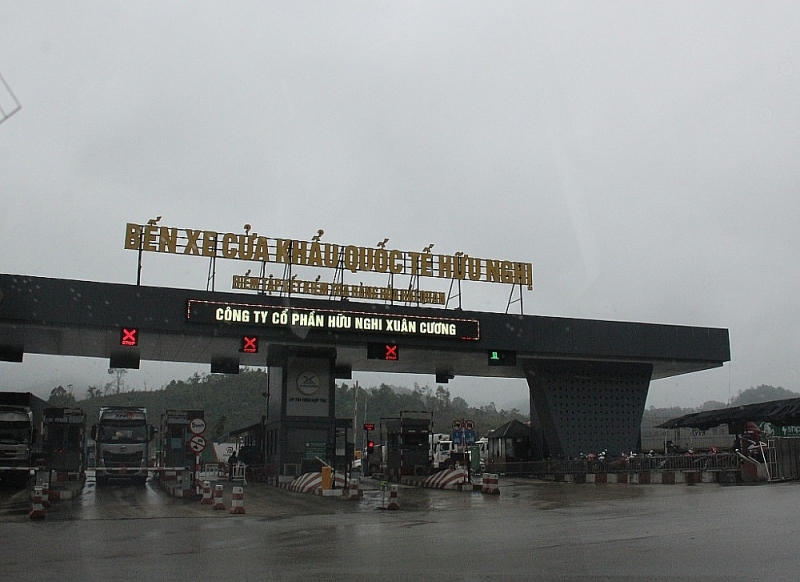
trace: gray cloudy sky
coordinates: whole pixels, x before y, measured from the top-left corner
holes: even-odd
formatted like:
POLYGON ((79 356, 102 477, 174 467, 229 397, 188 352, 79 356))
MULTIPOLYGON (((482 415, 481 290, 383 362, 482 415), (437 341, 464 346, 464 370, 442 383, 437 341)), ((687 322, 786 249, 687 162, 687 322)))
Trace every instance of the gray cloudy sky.
MULTIPOLYGON (((729 328, 733 360, 721 369, 654 382, 647 405, 695 406, 764 383, 799 391, 798 227, 800 172, 800 4, 793 2, 458 2, 5 2, 0 5, 0 71, 22 104, 23 109, 0 125, 0 272, 134 284, 137 254, 123 249, 124 225, 162 215, 165 225, 240 232, 246 222, 265 236, 308 239, 322 227, 329 242, 370 246, 388 236, 391 247, 413 251, 433 242, 437 252, 533 262, 536 289, 525 296, 525 313, 729 328)), ((24 364, 0 363, 0 386, 47 391, 58 383, 80 386, 107 382, 106 362, 26 356, 24 364)), ((143 283, 204 289, 208 265, 203 259, 146 255, 143 283)), ((455 380, 449 388, 472 403, 524 399, 524 384, 455 380)), ((504 286, 473 283, 463 287, 465 309, 504 311, 509 292, 504 286)), ((171 377, 185 378, 194 370, 145 362, 127 377, 132 387, 158 388, 171 377)), ((229 290, 229 272, 242 272, 241 265, 223 265, 218 290, 229 290)))

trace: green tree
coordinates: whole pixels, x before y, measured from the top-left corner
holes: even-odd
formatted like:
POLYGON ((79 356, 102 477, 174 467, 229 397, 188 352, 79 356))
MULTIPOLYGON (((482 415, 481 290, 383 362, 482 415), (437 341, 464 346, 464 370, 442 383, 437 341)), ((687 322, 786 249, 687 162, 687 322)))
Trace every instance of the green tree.
POLYGON ((47 402, 56 407, 76 407, 77 401, 71 390, 72 385, 69 385, 69 390, 60 385, 51 390, 50 396, 47 402))
POLYGON ((731 402, 731 406, 738 406, 746 404, 765 402, 776 400, 788 399, 800 397, 800 394, 781 387, 776 387, 769 385, 760 385, 740 392, 731 402))
POLYGON ((445 414, 449 412, 450 406, 450 391, 441 385, 437 387, 435 395, 436 395, 436 412, 443 413, 445 414))
POLYGON ((113 377, 112 381, 107 384, 107 387, 115 394, 119 394, 123 392, 125 387, 124 377, 127 373, 127 369, 123 368, 109 368, 107 373, 113 377))
POLYGON ((217 421, 214 426, 212 432, 214 436, 220 436, 225 434, 226 425, 227 421, 227 416, 224 414, 222 414, 217 421))
POLYGON ((713 401, 707 401, 702 404, 698 409, 698 411, 705 411, 716 410, 726 408, 726 404, 722 402, 711 400, 713 401))

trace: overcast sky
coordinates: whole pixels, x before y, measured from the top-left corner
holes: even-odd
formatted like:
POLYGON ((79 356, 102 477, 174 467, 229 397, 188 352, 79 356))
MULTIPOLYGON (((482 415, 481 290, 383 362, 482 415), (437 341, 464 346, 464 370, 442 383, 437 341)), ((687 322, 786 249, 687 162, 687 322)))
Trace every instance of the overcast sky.
MULTIPOLYGON (((162 216, 164 225, 238 232, 249 222, 263 236, 308 239, 321 228, 330 242, 368 246, 388 237, 392 248, 415 251, 432 242, 437 252, 532 262, 536 287, 524 297, 525 313, 729 328, 733 361, 720 369, 653 382, 647 406, 696 406, 763 383, 800 391, 800 271, 798 265, 800 200, 800 4, 793 2, 234 2, 27 2, 0 3, 0 72, 23 107, 0 126, 0 272, 107 282, 136 283, 136 252, 123 250, 125 224, 162 216)), ((0 363, 0 386, 48 393, 54 385, 73 383, 79 397, 87 385, 107 382, 107 361, 26 356, 23 364, 0 363)), ((145 255, 143 284, 205 289, 208 263, 200 258, 145 255)), ((525 383, 454 380, 449 388, 472 404, 525 399, 525 383)), ((505 311, 508 287, 473 282, 462 287, 465 310, 505 311)), ((126 379, 133 388, 158 388, 171 378, 185 379, 194 368, 145 362, 126 379)), ((0 105, 7 109, 12 99, 0 85, 0 105)), ((446 291, 438 280, 425 287, 446 291)), ((242 273, 241 264, 220 268, 242 273)), ((228 277, 216 289, 231 290, 228 277)))

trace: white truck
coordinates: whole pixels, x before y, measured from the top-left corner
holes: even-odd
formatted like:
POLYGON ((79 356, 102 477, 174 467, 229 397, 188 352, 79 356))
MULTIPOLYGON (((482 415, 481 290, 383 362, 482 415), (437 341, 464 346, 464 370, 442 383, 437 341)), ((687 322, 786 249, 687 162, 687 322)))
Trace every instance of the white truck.
POLYGON ((483 472, 487 461, 487 451, 488 439, 485 437, 477 440, 474 445, 465 448, 459 453, 458 449, 450 439, 450 435, 442 434, 431 435, 431 465, 433 470, 437 471, 451 468, 457 464, 463 465, 466 461, 471 462, 472 466, 475 471, 483 472), (472 453, 476 446, 477 447, 479 459, 472 463, 472 453))
POLYGON ((44 411, 47 406, 45 401, 28 392, 0 392, 0 483, 25 486, 32 472, 44 464, 43 451, 42 424, 44 411))
POLYGON ((110 479, 124 479, 139 484, 144 484, 148 476, 149 460, 149 444, 155 433, 155 428, 147 424, 147 412, 145 408, 137 407, 102 407, 100 411, 99 422, 92 427, 92 437, 96 441, 95 452, 95 462, 96 480, 98 485, 106 484, 110 479))
POLYGON ((434 472, 451 467, 453 464, 451 457, 453 450, 453 443, 450 439, 450 435, 442 434, 437 433, 431 437, 431 466, 434 472))

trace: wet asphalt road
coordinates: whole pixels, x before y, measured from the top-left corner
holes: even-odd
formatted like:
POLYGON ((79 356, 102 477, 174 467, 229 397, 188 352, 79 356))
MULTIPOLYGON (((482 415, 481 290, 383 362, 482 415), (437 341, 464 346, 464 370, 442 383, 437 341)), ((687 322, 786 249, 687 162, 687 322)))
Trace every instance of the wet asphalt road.
MULTIPOLYGON (((79 498, 54 504, 44 522, 27 521, 27 503, 0 493, 0 580, 227 580, 236 581, 259 580, 455 580, 705 580, 797 580, 800 564, 797 541, 800 537, 800 483, 753 486, 685 485, 576 485, 500 479, 501 496, 401 488, 398 512, 381 509, 389 499, 371 481, 361 501, 316 497, 253 484, 245 488, 245 516, 215 510, 196 501, 172 499, 150 483, 144 487, 117 485, 97 490, 91 482, 79 498)), ((230 488, 226 484, 225 503, 230 506, 230 488)))

